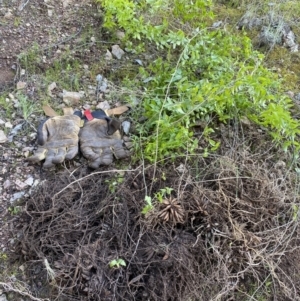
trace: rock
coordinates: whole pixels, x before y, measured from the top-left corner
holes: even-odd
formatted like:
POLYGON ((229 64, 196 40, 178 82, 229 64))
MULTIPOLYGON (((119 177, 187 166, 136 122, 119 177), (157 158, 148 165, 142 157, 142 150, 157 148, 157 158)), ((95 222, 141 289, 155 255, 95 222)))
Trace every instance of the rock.
POLYGON ((0 295, 0 301, 8 301, 6 296, 7 295, 4 294, 0 295))
POLYGON ((118 30, 116 33, 117 38, 121 40, 125 38, 125 33, 122 31, 118 30))
POLYGON ((19 131, 21 131, 23 127, 23 123, 16 125, 10 132, 8 138, 9 142, 12 142, 14 137, 15 136, 17 135, 19 131))
POLYGON ((105 59, 108 60, 112 60, 113 56, 112 58, 112 54, 108 49, 105 55, 105 59))
POLYGON ((250 126, 251 124, 251 122, 247 117, 243 116, 243 118, 242 116, 240 120, 243 125, 245 125, 250 126))
POLYGON ((176 166, 176 170, 180 173, 185 173, 187 170, 185 166, 184 164, 183 166, 182 162, 177 168, 176 166))
POLYGON ((25 88, 27 84, 26 82, 19 81, 17 84, 17 90, 20 90, 25 88))
POLYGON ((0 125, 1 125, 5 124, 5 120, 4 122, 1 118, 0 121, 0 125))
POLYGON ((143 62, 139 59, 135 59, 134 62, 141 66, 143 66, 143 62))
POLYGON ((129 121, 123 121, 122 123, 122 127, 125 134, 128 135, 130 130, 131 124, 129 121))
POLYGON ((64 8, 66 8, 71 2, 71 0, 62 0, 63 9, 64 8))
POLYGON ((1 129, 0 131, 0 143, 5 143, 8 139, 5 134, 1 129))
POLYGON ((100 83, 102 84, 98 86, 98 92, 100 92, 104 93, 108 92, 108 84, 106 79, 104 79, 102 83, 100 83))
POLYGON ((31 147, 27 146, 29 147, 24 147, 22 150, 22 152, 31 151, 33 151, 34 147, 31 147))
POLYGON ((25 182, 24 180, 24 183, 30 186, 32 186, 34 182, 34 180, 32 176, 30 176, 30 178, 29 176, 25 182))
POLYGON ((7 179, 3 184, 3 188, 6 189, 10 187, 11 185, 11 184, 10 180, 7 179))
POLYGON ((37 179, 33 181, 35 182, 33 183, 32 187, 36 187, 40 182, 40 181, 41 180, 37 179))
POLYGON ((9 121, 5 123, 5 127, 8 128, 12 128, 13 127, 11 123, 9 121))
POLYGON ((63 90, 63 102, 67 104, 68 105, 77 105, 82 97, 84 96, 84 93, 80 92, 74 92, 63 90))
POLYGON ((100 74, 99 73, 96 77, 97 85, 97 92, 101 92, 104 93, 108 92, 108 82, 106 78, 105 78, 100 74))
POLYGON ((24 265, 20 265, 22 266, 19 266, 19 268, 23 273, 25 269, 24 265))
POLYGON ((112 53, 117 59, 121 59, 122 57, 125 53, 119 46, 120 45, 113 45, 112 48, 112 53))
POLYGON ((99 73, 96 77, 96 81, 99 83, 102 82, 104 77, 100 74, 99 73))
POLYGON ((106 110, 110 109, 110 106, 108 102, 106 101, 105 101, 98 103, 99 104, 95 107, 98 109, 101 109, 105 111, 106 110))
POLYGON ((216 21, 218 22, 214 22, 212 26, 213 28, 217 28, 223 25, 223 21, 216 21))
POLYGON ((96 41, 95 37, 91 37, 91 42, 93 43, 97 42, 96 41))
POLYGON ((53 82, 48 86, 47 91, 48 95, 51 97, 53 97, 52 90, 56 88, 56 86, 57 86, 55 82, 53 82))
POLYGON ((93 86, 89 86, 88 89, 87 93, 89 94, 87 95, 94 95, 96 92, 96 87, 93 86))
POLYGON ((29 185, 27 183, 20 181, 22 180, 16 179, 15 183, 18 187, 16 188, 23 189, 25 188, 29 185))
POLYGON ((23 154, 25 158, 28 158, 30 153, 29 151, 25 151, 23 154))
POLYGON ((23 191, 15 193, 14 193, 10 200, 11 205, 12 204, 17 200, 21 198, 25 195, 25 192, 23 191))

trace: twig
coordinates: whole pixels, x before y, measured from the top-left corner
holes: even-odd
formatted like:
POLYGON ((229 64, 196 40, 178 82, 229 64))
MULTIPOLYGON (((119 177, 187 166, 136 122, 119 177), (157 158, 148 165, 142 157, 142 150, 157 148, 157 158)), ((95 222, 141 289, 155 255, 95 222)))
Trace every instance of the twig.
POLYGON ((98 174, 103 174, 117 172, 133 172, 137 170, 138 168, 131 170, 119 170, 115 169, 106 171, 103 171, 95 172, 83 177, 72 182, 65 187, 54 195, 52 198, 52 200, 58 195, 62 193, 63 191, 67 189, 74 184, 87 178, 98 174))
POLYGON ((10 284, 2 282, 0 282, 0 286, 2 286, 3 287, 5 291, 11 291, 19 294, 23 296, 29 297, 31 300, 38 301, 50 301, 50 299, 42 299, 35 297, 31 294, 25 291, 21 291, 21 290, 15 288, 10 284))

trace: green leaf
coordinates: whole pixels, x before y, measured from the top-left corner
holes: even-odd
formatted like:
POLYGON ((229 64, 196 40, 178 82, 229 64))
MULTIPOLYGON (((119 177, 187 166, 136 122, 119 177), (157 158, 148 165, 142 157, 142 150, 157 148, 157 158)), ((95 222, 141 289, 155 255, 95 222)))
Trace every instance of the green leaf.
POLYGON ((109 264, 110 268, 115 267, 117 264, 117 260, 112 260, 109 264))

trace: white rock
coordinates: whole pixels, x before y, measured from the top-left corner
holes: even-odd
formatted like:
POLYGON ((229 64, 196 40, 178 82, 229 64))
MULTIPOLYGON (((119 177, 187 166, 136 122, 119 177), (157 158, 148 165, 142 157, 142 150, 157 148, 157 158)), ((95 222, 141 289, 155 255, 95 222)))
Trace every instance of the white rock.
POLYGON ((105 55, 105 59, 108 60, 112 60, 113 56, 112 58, 112 54, 108 49, 105 55))
POLYGON ((8 128, 12 128, 13 127, 11 123, 9 121, 5 123, 5 127, 8 128))
POLYGON ((0 301, 7 301, 6 295, 5 294, 1 294, 3 295, 0 295, 0 301))
POLYGON ((15 184, 19 187, 17 188, 23 189, 29 185, 27 184, 26 183, 21 181, 22 180, 16 179, 15 184))
POLYGON ((106 110, 110 109, 110 106, 108 102, 106 101, 105 101, 98 103, 99 104, 95 107, 98 109, 101 109, 105 111, 106 110))
POLYGON ((24 147, 22 150, 22 152, 31 151, 33 151, 34 147, 24 147))
POLYGON ((113 45, 112 48, 112 53, 117 59, 121 59, 122 57, 125 53, 119 46, 120 45, 113 45))
POLYGON ((7 179, 3 184, 3 188, 6 189, 10 187, 11 185, 11 184, 10 180, 7 179))
POLYGON ((27 84, 26 82, 20 81, 17 83, 17 90, 20 90, 25 88, 27 84))
POLYGON ((25 182, 24 180, 24 183, 30 186, 32 186, 34 182, 34 180, 32 176, 30 176, 30 178, 29 176, 25 182))
POLYGON ((62 0, 63 8, 66 8, 71 2, 71 0, 62 0))
POLYGON ((10 203, 12 203, 21 198, 25 195, 25 192, 23 191, 15 193, 14 193, 10 200, 10 203))
POLYGON ((83 93, 78 92, 74 92, 63 90, 63 102, 67 104, 68 105, 74 105, 78 104, 80 100, 83 97, 83 93))
POLYGON ((5 124, 5 120, 4 122, 1 118, 0 121, 0 125, 1 125, 5 124))
POLYGON ((126 34, 122 31, 117 31, 116 34, 117 38, 121 40, 124 39, 125 35, 126 34))
POLYGON ((8 140, 5 134, 1 129, 0 131, 0 143, 4 143, 8 140))
POLYGON ((40 182, 40 180, 36 179, 33 184, 32 186, 34 187, 38 185, 40 182))
POLYGON ((123 121, 122 124, 123 130, 126 135, 128 135, 130 130, 131 123, 128 121, 123 121))

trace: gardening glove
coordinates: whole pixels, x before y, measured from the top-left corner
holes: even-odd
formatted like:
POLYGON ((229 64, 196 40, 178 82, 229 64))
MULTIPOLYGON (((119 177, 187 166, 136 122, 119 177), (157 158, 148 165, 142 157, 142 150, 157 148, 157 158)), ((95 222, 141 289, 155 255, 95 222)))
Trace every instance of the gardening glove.
POLYGON ((38 148, 34 155, 28 158, 29 161, 36 163, 45 159, 43 166, 43 168, 49 168, 57 164, 62 162, 66 159, 69 160, 75 157, 78 152, 78 135, 80 128, 81 117, 74 115, 68 114, 63 116, 57 116, 49 118, 42 122, 39 126, 37 132, 38 148))
POLYGON ((119 130, 120 126, 120 122, 107 116, 105 112, 101 110, 98 110, 93 112, 85 111, 85 123, 79 134, 80 144, 80 149, 84 157, 88 159, 88 166, 95 169, 102 165, 108 165, 112 163, 114 157, 118 159, 127 157, 131 154, 125 147, 119 130))

